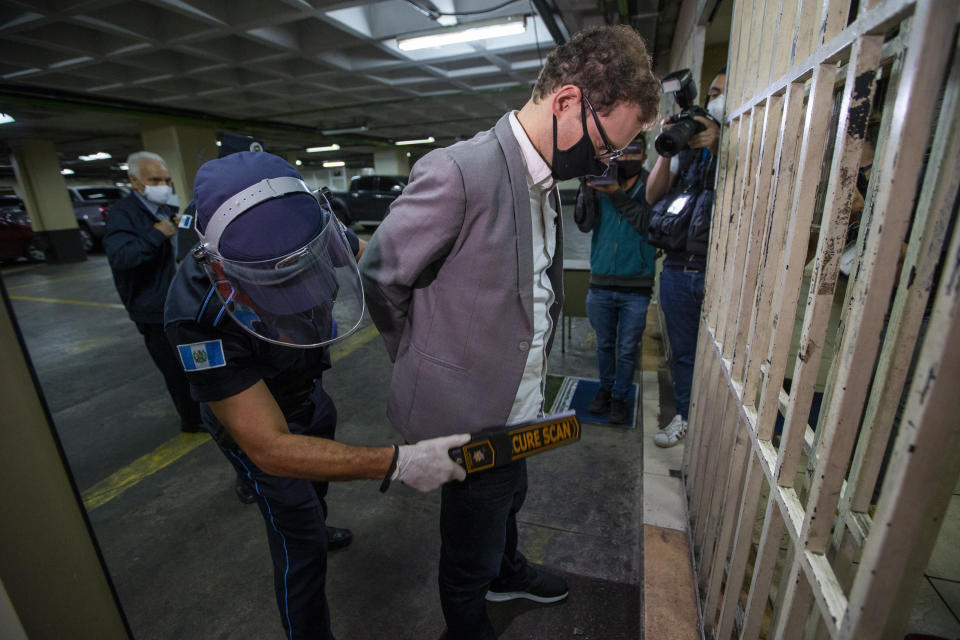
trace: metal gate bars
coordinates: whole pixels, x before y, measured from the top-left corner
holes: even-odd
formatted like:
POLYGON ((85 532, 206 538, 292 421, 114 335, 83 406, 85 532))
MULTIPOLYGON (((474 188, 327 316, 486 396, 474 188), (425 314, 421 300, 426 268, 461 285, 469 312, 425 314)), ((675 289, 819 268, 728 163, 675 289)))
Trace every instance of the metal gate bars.
POLYGON ((960 59, 956 50, 960 3, 955 1, 737 0, 734 10, 728 66, 727 118, 720 146, 716 201, 685 458, 685 474, 704 624, 708 637, 843 638, 900 638, 960 468, 960 230, 956 224, 960 175, 960 59))

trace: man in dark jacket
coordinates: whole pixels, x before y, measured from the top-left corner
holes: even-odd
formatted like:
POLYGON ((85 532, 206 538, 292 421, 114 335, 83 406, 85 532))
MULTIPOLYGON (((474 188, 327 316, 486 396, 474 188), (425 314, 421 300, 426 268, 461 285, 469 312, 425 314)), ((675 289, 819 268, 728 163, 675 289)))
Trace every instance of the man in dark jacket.
POLYGON ((131 318, 144 338, 149 353, 163 375, 166 386, 180 416, 182 432, 200 431, 201 417, 198 404, 191 397, 187 380, 182 368, 167 341, 163 329, 163 312, 168 288, 176 270, 175 253, 171 240, 178 230, 172 219, 178 211, 166 204, 172 194, 172 180, 163 158, 153 153, 142 151, 130 155, 127 160, 129 177, 134 192, 112 205, 107 214, 104 248, 108 258, 119 295, 131 318))
POLYGON ((581 231, 592 232, 590 286, 586 301, 587 314, 596 333, 600 386, 587 411, 596 415, 609 414, 610 424, 625 424, 629 415, 627 397, 634 378, 640 339, 645 328, 647 310, 652 292, 655 268, 655 249, 644 240, 651 210, 645 198, 646 172, 643 167, 646 145, 642 132, 610 166, 609 175, 583 181, 578 195, 574 219, 581 231))

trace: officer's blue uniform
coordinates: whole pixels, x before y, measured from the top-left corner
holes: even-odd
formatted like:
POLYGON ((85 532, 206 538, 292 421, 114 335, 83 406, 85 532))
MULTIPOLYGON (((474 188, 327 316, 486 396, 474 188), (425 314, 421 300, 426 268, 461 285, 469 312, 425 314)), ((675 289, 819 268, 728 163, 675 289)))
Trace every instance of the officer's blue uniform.
MULTIPOLYGON (((274 566, 275 592, 283 624, 289 639, 310 638, 332 639, 325 589, 327 536, 325 524, 327 483, 273 476, 261 471, 227 434, 206 403, 226 399, 263 380, 280 406, 292 433, 333 438, 337 419, 336 407, 321 385, 322 372, 331 366, 328 350, 284 347, 262 341, 244 331, 223 308, 207 277, 192 255, 185 259, 170 287, 165 308, 165 329, 170 343, 180 355, 190 383, 193 397, 201 403, 204 425, 240 474, 251 480, 265 522, 274 566)), ((349 241, 356 252, 358 238, 348 231, 349 241)))

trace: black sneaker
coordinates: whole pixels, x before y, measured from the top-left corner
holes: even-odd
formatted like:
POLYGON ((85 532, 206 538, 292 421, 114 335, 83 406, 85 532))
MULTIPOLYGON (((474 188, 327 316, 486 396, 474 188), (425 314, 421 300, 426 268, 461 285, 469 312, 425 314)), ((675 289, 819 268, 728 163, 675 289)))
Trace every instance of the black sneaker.
POLYGON ((626 424, 628 417, 628 407, 625 399, 613 397, 610 402, 610 412, 609 423, 614 424, 626 424))
POLYGON ((588 407, 588 412, 595 415, 601 415, 607 412, 610 408, 611 392, 603 387, 600 387, 597 392, 592 401, 588 407))
POLYGON ((529 565, 523 578, 519 580, 494 580, 485 597, 487 601, 496 602, 503 602, 522 598, 544 604, 557 602, 566 598, 568 594, 568 587, 565 579, 529 565))
POLYGON ((328 551, 339 549, 348 546, 352 541, 352 533, 349 529, 327 526, 326 531, 328 547, 328 551))

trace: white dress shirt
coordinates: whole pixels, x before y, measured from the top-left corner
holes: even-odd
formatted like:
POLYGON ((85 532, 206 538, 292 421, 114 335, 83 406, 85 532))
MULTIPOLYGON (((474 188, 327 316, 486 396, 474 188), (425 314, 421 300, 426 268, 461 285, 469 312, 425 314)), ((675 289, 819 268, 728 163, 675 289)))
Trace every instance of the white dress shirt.
POLYGON ((547 271, 553 261, 556 249, 556 235, 557 213, 550 204, 549 194, 554 185, 551 169, 536 150, 513 111, 509 116, 510 125, 520 147, 526 169, 526 180, 528 188, 532 226, 533 261, 533 310, 534 332, 518 392, 506 424, 512 424, 537 418, 543 413, 544 389, 547 368, 546 345, 553 328, 549 310, 554 301, 555 297, 547 271))

